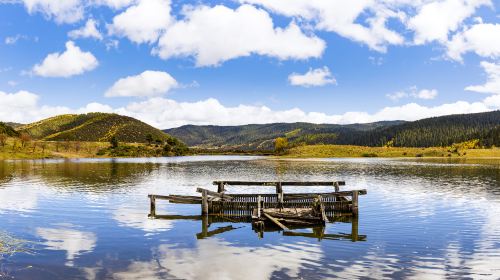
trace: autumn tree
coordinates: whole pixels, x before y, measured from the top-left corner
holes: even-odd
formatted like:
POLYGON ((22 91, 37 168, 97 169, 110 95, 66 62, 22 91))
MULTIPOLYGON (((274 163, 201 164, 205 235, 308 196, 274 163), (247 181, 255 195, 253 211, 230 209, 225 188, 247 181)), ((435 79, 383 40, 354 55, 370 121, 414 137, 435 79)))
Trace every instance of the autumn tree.
POLYGON ((280 154, 284 152, 288 146, 288 140, 285 138, 283 137, 279 137, 275 139, 274 144, 275 149, 275 153, 280 154))
POLYGON ((19 137, 19 140, 20 138, 22 148, 24 148, 31 140, 31 136, 29 134, 25 133, 21 133, 19 137))

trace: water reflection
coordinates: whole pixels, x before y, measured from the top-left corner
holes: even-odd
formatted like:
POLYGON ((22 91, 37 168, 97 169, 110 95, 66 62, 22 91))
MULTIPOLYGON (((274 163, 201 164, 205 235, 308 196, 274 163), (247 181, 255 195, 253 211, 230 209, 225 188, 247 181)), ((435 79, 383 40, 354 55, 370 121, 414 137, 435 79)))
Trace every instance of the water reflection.
MULTIPOLYGON (((0 162, 0 228, 12 234, 38 243, 36 255, 17 254, 1 265, 16 272, 12 275, 19 279, 91 279, 238 278, 277 279, 296 278, 314 279, 327 278, 403 279, 452 278, 500 279, 500 162, 431 160, 338 159, 332 160, 273 160, 239 157, 185 157, 187 158, 56 161, 16 161, 0 162), (226 221, 203 221, 195 218, 200 212, 199 206, 162 204, 159 212, 174 216, 191 216, 191 220, 152 220, 147 218, 149 207, 148 193, 195 195, 197 186, 214 190, 211 181, 219 179, 273 181, 277 180, 304 181, 343 180, 347 182, 345 189, 368 189, 368 195, 360 197, 360 214, 358 223, 342 222, 327 225, 325 229, 297 229, 292 237, 279 232, 265 232, 261 240, 249 224, 226 221), (364 242, 351 242, 355 231, 359 237, 368 236, 364 242)), ((232 187, 228 192, 274 192, 274 188, 250 187, 232 187)), ((300 192, 301 188, 285 187, 284 192, 300 192)), ((332 190, 328 187, 314 189, 319 192, 332 190)))
POLYGON ((94 233, 79 230, 71 228, 73 225, 63 225, 65 226, 54 228, 36 228, 36 234, 44 240, 43 242, 47 249, 52 250, 59 250, 66 251, 66 265, 73 266, 73 262, 76 257, 81 254, 92 251, 96 247, 97 238, 94 233))
POLYGON ((165 244, 158 246, 154 251, 153 260, 145 262, 136 261, 131 263, 125 271, 115 272, 112 278, 121 279, 163 279, 167 278, 180 279, 267 279, 276 276, 295 278, 299 276, 301 270, 307 266, 319 266, 318 262, 323 254, 321 248, 316 244, 301 243, 277 245, 267 244, 261 247, 254 247, 240 246, 215 238, 200 240, 194 248, 184 248, 180 246, 165 244))

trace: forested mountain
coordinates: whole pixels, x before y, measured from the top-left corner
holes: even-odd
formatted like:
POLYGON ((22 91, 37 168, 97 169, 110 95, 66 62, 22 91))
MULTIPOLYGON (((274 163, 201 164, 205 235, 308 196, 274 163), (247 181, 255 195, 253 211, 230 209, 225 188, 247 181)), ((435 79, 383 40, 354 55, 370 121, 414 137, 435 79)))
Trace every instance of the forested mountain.
POLYGON ((113 136, 120 142, 128 142, 143 143, 154 140, 161 140, 162 142, 181 143, 177 139, 149 125, 131 117, 123 116, 115 114, 99 113, 90 113, 86 114, 76 114, 60 115, 16 128, 18 132, 23 132, 28 133, 32 138, 54 141, 79 141, 108 142, 113 136))
POLYGON ((278 137, 285 137, 291 145, 314 144, 344 144, 368 146, 380 146, 389 145, 405 147, 420 147, 445 146, 473 139, 480 139, 482 145, 489 146, 493 145, 498 146, 500 128, 500 111, 471 114, 453 115, 424 119, 412 122, 396 121, 365 124, 340 125, 326 124, 292 123, 257 124, 237 126, 199 126, 189 125, 164 131, 178 138, 191 146, 206 148, 219 148, 251 150, 267 150, 272 149, 274 139, 278 137))
POLYGON ((255 124, 236 126, 202 126, 188 125, 163 131, 178 138, 190 146, 207 147, 215 147, 230 148, 248 150, 261 150, 272 149, 274 139, 278 137, 286 137, 291 141, 309 144, 320 144, 318 143, 332 144, 336 142, 338 135, 360 133, 373 130, 379 128, 387 127, 403 123, 402 121, 393 121, 389 122, 381 122, 366 124, 338 125, 334 124, 289 123, 255 124))

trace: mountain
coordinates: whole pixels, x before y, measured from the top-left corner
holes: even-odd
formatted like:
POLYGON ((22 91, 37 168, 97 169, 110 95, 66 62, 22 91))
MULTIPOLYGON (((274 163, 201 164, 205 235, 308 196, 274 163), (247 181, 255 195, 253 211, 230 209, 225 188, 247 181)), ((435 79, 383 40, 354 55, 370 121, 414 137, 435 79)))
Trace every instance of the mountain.
POLYGON ((114 135, 120 142, 137 143, 143 143, 148 142, 147 137, 150 134, 154 140, 160 140, 163 142, 178 143, 179 141, 171 136, 149 125, 131 117, 123 116, 115 114, 99 113, 90 113, 86 114, 74 114, 60 115, 29 124, 18 127, 16 131, 27 133, 36 139, 40 139, 52 141, 79 141, 108 142, 114 135))
POLYGON ((12 122, 6 122, 5 124, 15 129, 19 127, 24 125, 24 124, 12 122))
POLYGON ((164 131, 180 139, 190 146, 205 148, 214 148, 252 150, 272 150, 274 139, 278 137, 286 137, 291 146, 307 144, 336 144, 370 146, 379 146, 390 145, 404 147, 422 147, 445 146, 473 139, 479 139, 483 145, 491 146, 498 142, 500 127, 500 110, 482 113, 442 116, 410 122, 398 121, 390 121, 365 124, 338 125, 332 124, 290 123, 257 124, 237 126, 200 126, 188 125, 164 131))
POLYGON ((388 127, 404 123, 403 121, 385 121, 366 124, 354 124, 348 125, 326 124, 296 123, 253 124, 237 126, 214 126, 210 125, 204 126, 187 125, 181 127, 164 130, 165 132, 178 138, 190 146, 205 148, 220 148, 250 150, 269 150, 273 148, 273 142, 276 137, 287 137, 289 142, 309 144, 334 144, 338 139, 338 135, 350 135, 370 131, 381 128, 388 127))
POLYGON ((12 137, 18 136, 19 134, 18 132, 14 130, 11 126, 5 123, 1 122, 0 123, 0 134, 6 135, 12 137))

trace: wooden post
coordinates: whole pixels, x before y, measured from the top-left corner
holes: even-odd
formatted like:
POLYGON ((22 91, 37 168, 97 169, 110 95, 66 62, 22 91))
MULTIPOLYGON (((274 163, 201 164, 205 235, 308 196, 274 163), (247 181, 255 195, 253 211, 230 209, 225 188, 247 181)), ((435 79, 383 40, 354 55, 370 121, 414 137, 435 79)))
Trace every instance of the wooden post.
POLYGON ((208 215, 208 195, 206 190, 203 190, 202 193, 202 205, 201 203, 202 209, 202 215, 208 215))
POLYGON ((150 212, 149 216, 151 217, 155 217, 156 215, 156 207, 155 196, 153 195, 148 196, 150 197, 150 212))
POLYGON ((257 216, 260 220, 261 214, 261 198, 260 194, 257 198, 257 216))
POLYGON ((276 188, 277 198, 278 206, 279 208, 283 207, 284 200, 282 184, 281 182, 276 182, 276 188))
POLYGON ((202 227, 201 238, 206 238, 208 234, 208 215, 202 215, 202 227))
POLYGON ((357 190, 353 190, 352 193, 352 214, 355 216, 359 215, 358 214, 358 192, 357 190))
POLYGON ((351 236, 351 240, 354 242, 358 241, 359 237, 358 236, 358 216, 356 216, 352 218, 352 223, 351 236))
POLYGON ((218 182, 218 188, 217 192, 220 193, 224 192, 224 182, 218 182))

